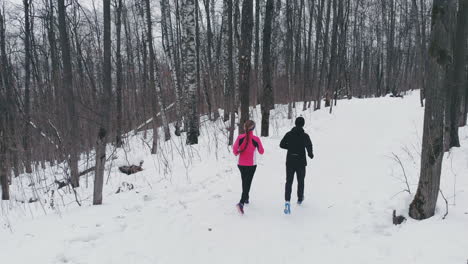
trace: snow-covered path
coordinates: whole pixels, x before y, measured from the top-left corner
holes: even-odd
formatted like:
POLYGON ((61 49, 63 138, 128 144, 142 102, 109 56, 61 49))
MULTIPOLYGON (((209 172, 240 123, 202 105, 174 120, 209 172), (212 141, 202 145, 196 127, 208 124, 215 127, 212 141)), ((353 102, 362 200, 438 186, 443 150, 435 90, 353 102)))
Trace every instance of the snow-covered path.
MULTIPOLYGON (((410 181, 411 192, 416 192, 419 158, 418 153, 423 111, 418 105, 418 94, 403 99, 393 98, 341 101, 331 116, 327 111, 305 112, 306 130, 311 136, 314 146, 315 159, 309 162, 306 179, 305 202, 301 207, 293 203, 291 215, 283 215, 285 168, 285 152, 278 147, 282 135, 291 128, 293 122, 284 119, 285 111, 275 110, 272 138, 263 138, 266 154, 258 160, 258 167, 252 186, 249 205, 244 216, 239 216, 234 207, 240 196, 240 177, 234 159, 224 146, 217 151, 200 149, 201 162, 195 162, 188 175, 191 183, 186 182, 182 164, 174 165, 173 176, 169 179, 151 182, 151 188, 143 186, 129 192, 105 196, 105 205, 96 207, 86 206, 67 211, 60 215, 50 215, 16 223, 11 218, 13 233, 6 229, 0 230, 0 257, 10 263, 253 263, 466 263, 468 256, 468 194, 468 179, 466 179, 468 147, 455 150, 445 162, 442 187, 451 205, 456 192, 456 206, 450 206, 448 219, 440 220, 445 211, 445 203, 440 200, 438 213, 431 219, 421 222, 410 220, 398 227, 392 225, 391 214, 393 209, 406 216, 412 195, 399 192, 405 189, 401 168, 391 157, 393 152, 401 158, 410 181), (454 192, 453 187, 456 174, 460 175, 454 192)), ((142 171, 144 177, 151 178, 157 169, 142 171)), ((462 136, 463 145, 468 145, 467 132, 464 128, 462 136)), ((293 187, 293 202, 295 198, 296 182, 293 187)), ((206 136, 204 144, 214 139, 206 136)))

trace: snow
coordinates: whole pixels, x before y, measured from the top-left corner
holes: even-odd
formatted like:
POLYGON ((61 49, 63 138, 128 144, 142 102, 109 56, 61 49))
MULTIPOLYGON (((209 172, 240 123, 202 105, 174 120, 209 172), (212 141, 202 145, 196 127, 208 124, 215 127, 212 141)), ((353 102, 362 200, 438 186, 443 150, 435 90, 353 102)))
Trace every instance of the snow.
MULTIPOLYGON (((308 162, 304 204, 300 206, 292 203, 292 215, 284 215, 285 152, 278 147, 281 137, 293 126, 293 120, 287 120, 287 107, 278 105, 272 114, 272 137, 262 138, 266 155, 260 156, 245 216, 239 216, 234 206, 240 197, 241 185, 235 158, 226 145, 226 134, 223 122, 202 121, 200 145, 192 147, 184 146, 184 138, 174 138, 161 146, 158 155, 150 155, 151 132, 145 141, 142 133, 130 137, 125 150, 115 151, 112 167, 107 169, 103 206, 91 206, 92 174, 82 178, 78 195, 83 201, 82 208, 74 203, 74 194, 63 189, 56 192, 54 208, 50 208, 50 192, 37 187, 42 206, 38 203, 3 202, 0 220, 0 258, 7 263, 264 263, 448 263, 466 263, 468 256, 468 194, 468 180, 465 176, 468 169, 468 128, 461 129, 462 147, 445 154, 441 188, 448 200, 449 213, 444 221, 445 203, 440 197, 435 217, 424 221, 416 221, 407 217, 407 209, 417 188, 423 115, 417 91, 403 98, 356 99, 339 101, 332 115, 327 110, 296 112, 306 118, 306 130, 310 135, 314 144, 315 159, 308 162), (118 173, 117 165, 137 164, 140 160, 144 161, 142 172, 129 176, 118 173), (409 219, 400 226, 393 226, 391 216, 393 209, 409 219), (401 166, 392 158, 393 153, 400 158, 408 178, 411 194, 403 191, 406 186, 401 166), (124 182, 131 183, 136 188, 115 194, 117 189, 124 182)), ((23 175, 13 183, 12 191, 17 200, 28 200, 33 193, 32 188, 27 186, 32 176, 23 175)), ((60 172, 49 166, 40 178, 60 178, 60 172)), ((259 108, 251 110, 256 121, 260 121, 259 108)), ((297 197, 293 185, 293 200, 297 197)), ((82 170, 86 162, 83 156, 82 170)))

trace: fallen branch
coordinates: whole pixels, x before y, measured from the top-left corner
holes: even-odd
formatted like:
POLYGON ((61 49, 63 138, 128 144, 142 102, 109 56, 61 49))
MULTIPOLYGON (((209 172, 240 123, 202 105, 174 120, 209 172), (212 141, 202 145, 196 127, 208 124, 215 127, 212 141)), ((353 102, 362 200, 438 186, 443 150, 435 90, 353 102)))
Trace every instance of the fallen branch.
MULTIPOLYGON (((149 119, 145 122, 137 127, 137 128, 133 130, 133 134, 134 134, 144 127, 151 123, 153 120, 153 118, 151 118, 149 119)), ((166 111, 172 108, 175 104, 176 103, 173 103, 171 104, 165 108, 165 112, 166 111)), ((156 116, 156 117, 160 116, 161 112, 158 112, 156 116)))
POLYGON ((83 176, 95 170, 95 166, 92 167, 87 169, 79 173, 79 177, 83 176))
POLYGON ((140 161, 140 165, 138 167, 137 165, 123 166, 119 167, 119 170, 123 173, 129 175, 139 172, 143 170, 142 167, 143 161, 140 161))

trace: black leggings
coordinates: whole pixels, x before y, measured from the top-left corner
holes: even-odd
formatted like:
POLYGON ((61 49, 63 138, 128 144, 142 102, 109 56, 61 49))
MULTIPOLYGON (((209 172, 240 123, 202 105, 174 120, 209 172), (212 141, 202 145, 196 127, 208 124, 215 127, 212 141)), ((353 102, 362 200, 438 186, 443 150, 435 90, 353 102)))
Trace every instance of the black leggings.
POLYGON ((256 169, 257 165, 251 166, 244 166, 238 165, 238 167, 241 173, 242 183, 242 195, 240 201, 241 205, 249 201, 249 193, 254 174, 255 174, 256 169))
POLYGON ((306 168, 305 166, 293 167, 289 167, 287 166, 286 170, 287 178, 286 176, 285 195, 285 199, 286 201, 290 201, 292 189, 292 185, 294 180, 294 175, 296 172, 298 182, 298 186, 297 195, 299 201, 302 201, 304 197, 304 181, 306 172, 306 168))

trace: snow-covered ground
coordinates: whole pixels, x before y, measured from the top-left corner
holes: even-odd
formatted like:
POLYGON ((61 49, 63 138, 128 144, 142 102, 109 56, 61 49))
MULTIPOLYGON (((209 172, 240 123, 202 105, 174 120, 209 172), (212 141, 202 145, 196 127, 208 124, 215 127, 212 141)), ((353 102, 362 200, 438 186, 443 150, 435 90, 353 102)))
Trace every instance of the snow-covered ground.
MULTIPOLYGON (((41 197, 40 202, 20 204, 16 202, 2 203, 0 238, 0 259, 5 263, 229 263, 394 263, 455 264, 466 263, 468 259, 468 177, 468 129, 461 129, 462 147, 445 155, 441 189, 448 200, 449 213, 444 221, 445 201, 440 197, 436 215, 429 220, 417 221, 409 219, 401 226, 393 226, 391 217, 392 209, 407 217, 407 209, 417 187, 420 156, 423 110, 419 105, 419 94, 415 92, 403 98, 357 99, 339 102, 332 115, 327 110, 298 112, 306 118, 306 130, 313 140, 315 157, 307 168, 305 199, 303 206, 292 205, 292 215, 283 215, 285 171, 285 152, 279 148, 279 140, 292 126, 293 121, 286 119, 286 107, 280 106, 274 112, 272 126, 273 136, 263 139, 266 154, 258 159, 258 167, 252 186, 249 205, 244 216, 238 215, 234 206, 240 197, 241 185, 235 158, 226 145, 226 134, 222 123, 203 122, 200 145, 190 148, 185 147, 182 139, 176 138, 162 145, 158 155, 151 156, 149 152, 150 134, 145 142, 141 134, 132 136, 126 149, 115 152, 111 170, 106 175, 104 206, 91 206, 92 177, 82 179, 78 194, 83 204, 80 208, 74 201, 74 195, 65 189, 55 191, 54 208, 50 208, 52 190, 40 189, 34 192, 27 186, 32 177, 44 179, 51 176, 54 168, 48 168, 45 173, 15 180, 12 191, 16 200, 26 200, 35 195, 41 197), (144 171, 130 176, 118 173, 116 166, 140 161, 144 160, 144 171), (407 189, 401 167, 395 160, 393 153, 401 160, 409 181, 410 193, 401 191, 407 189), (122 182, 133 184, 135 189, 114 194, 122 182)), ((252 111, 256 120, 260 119, 257 111, 252 111)))

